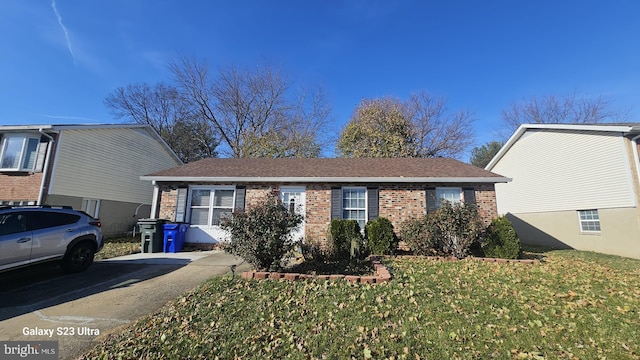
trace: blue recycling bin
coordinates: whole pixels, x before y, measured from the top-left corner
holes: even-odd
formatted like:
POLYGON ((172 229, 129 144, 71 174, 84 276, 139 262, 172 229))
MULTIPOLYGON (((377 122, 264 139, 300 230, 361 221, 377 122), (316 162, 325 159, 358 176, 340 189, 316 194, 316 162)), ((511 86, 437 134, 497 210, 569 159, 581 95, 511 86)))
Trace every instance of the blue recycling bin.
POLYGON ((186 236, 186 232, 189 226, 189 223, 167 223, 163 225, 164 235, 164 253, 173 253, 180 252, 184 245, 186 236))

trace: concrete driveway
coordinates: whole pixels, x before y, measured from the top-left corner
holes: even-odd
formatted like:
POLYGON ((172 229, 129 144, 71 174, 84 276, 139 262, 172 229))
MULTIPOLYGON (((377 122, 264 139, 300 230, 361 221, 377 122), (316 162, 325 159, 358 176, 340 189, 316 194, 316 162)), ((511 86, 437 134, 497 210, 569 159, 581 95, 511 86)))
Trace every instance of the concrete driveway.
POLYGON ((106 335, 120 327, 131 323, 140 317, 149 314, 210 278, 230 272, 234 264, 236 275, 250 267, 240 259, 218 251, 201 252, 138 254, 95 262, 90 269, 81 274, 66 275, 54 264, 47 264, 0 274, 0 341, 59 341, 59 359, 74 359, 91 348, 106 335))

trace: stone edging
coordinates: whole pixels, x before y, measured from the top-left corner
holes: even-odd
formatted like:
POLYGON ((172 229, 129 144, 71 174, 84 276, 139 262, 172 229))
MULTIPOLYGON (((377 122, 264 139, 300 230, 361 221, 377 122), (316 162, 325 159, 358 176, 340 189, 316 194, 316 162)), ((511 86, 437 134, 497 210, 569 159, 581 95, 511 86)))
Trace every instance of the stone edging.
MULTIPOLYGON (((280 279, 292 281, 309 279, 328 280, 336 280, 343 279, 352 283, 369 283, 369 284, 390 282, 392 276, 386 266, 380 262, 379 257, 372 255, 370 258, 372 265, 376 272, 376 276, 360 276, 336 274, 328 275, 314 275, 295 273, 269 272, 249 271, 242 272, 241 277, 245 279, 255 279, 259 280, 268 279, 280 279)), ((509 259, 493 258, 469 257, 467 258, 475 261, 503 263, 515 263, 530 264, 539 263, 541 260, 533 259, 509 259)), ((462 260, 455 257, 433 256, 407 255, 402 255, 397 257, 418 258, 433 260, 455 261, 462 260)))
POLYGON ((280 279, 293 281, 310 279, 327 280, 336 280, 343 279, 352 283, 367 283, 372 284, 389 282, 391 279, 391 275, 387 267, 382 264, 377 256, 371 256, 370 258, 372 265, 376 272, 376 276, 360 276, 336 274, 330 275, 312 275, 296 273, 267 272, 249 271, 242 272, 241 277, 245 279, 257 279, 261 280, 266 279, 280 279))

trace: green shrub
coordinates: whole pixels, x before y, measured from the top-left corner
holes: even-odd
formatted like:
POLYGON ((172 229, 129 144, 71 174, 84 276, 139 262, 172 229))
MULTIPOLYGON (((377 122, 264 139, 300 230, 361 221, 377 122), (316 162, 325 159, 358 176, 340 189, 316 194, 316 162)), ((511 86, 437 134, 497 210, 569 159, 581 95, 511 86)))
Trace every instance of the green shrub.
POLYGON ((421 218, 411 219, 404 222, 400 225, 400 239, 405 242, 412 252, 416 255, 420 255, 429 256, 438 254, 437 245, 437 239, 430 234, 426 216, 421 218))
POLYGON ((225 246, 225 250, 242 258, 258 270, 275 270, 280 268, 282 260, 290 253, 296 243, 293 238, 292 232, 303 220, 302 216, 288 211, 274 196, 270 196, 267 201, 258 206, 250 208, 247 212, 237 212, 222 222, 221 228, 228 231, 231 236, 230 243, 225 246))
POLYGON ((367 241, 368 250, 373 254, 378 255, 388 255, 393 253, 398 247, 398 238, 394 232, 394 228, 391 222, 386 218, 380 217, 365 224, 365 237, 367 241))
POLYGON ((521 254, 521 243, 510 221, 505 216, 501 216, 493 220, 486 231, 486 236, 482 248, 486 257, 496 258, 515 259, 519 258, 521 254))
POLYGON ((363 240, 358 222, 354 220, 333 219, 330 224, 327 236, 328 246, 328 254, 330 258, 338 260, 343 259, 355 258, 364 256, 366 251, 364 248, 363 240))
POLYGON ((462 258, 468 255, 471 245, 480 238, 484 228, 476 206, 472 204, 452 204, 445 200, 437 211, 428 216, 427 221, 427 232, 431 236, 436 238, 432 240, 437 242, 437 249, 444 255, 462 258))

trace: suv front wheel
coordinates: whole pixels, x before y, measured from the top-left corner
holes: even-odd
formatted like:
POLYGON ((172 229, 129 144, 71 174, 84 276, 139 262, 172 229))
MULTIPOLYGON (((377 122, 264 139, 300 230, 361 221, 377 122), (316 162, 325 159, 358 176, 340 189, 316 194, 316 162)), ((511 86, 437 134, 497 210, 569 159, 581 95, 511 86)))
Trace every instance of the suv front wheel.
POLYGON ((62 268, 65 272, 72 273, 77 273, 85 271, 93 262, 95 252, 93 246, 87 242, 81 242, 72 247, 64 257, 62 263, 62 268))

